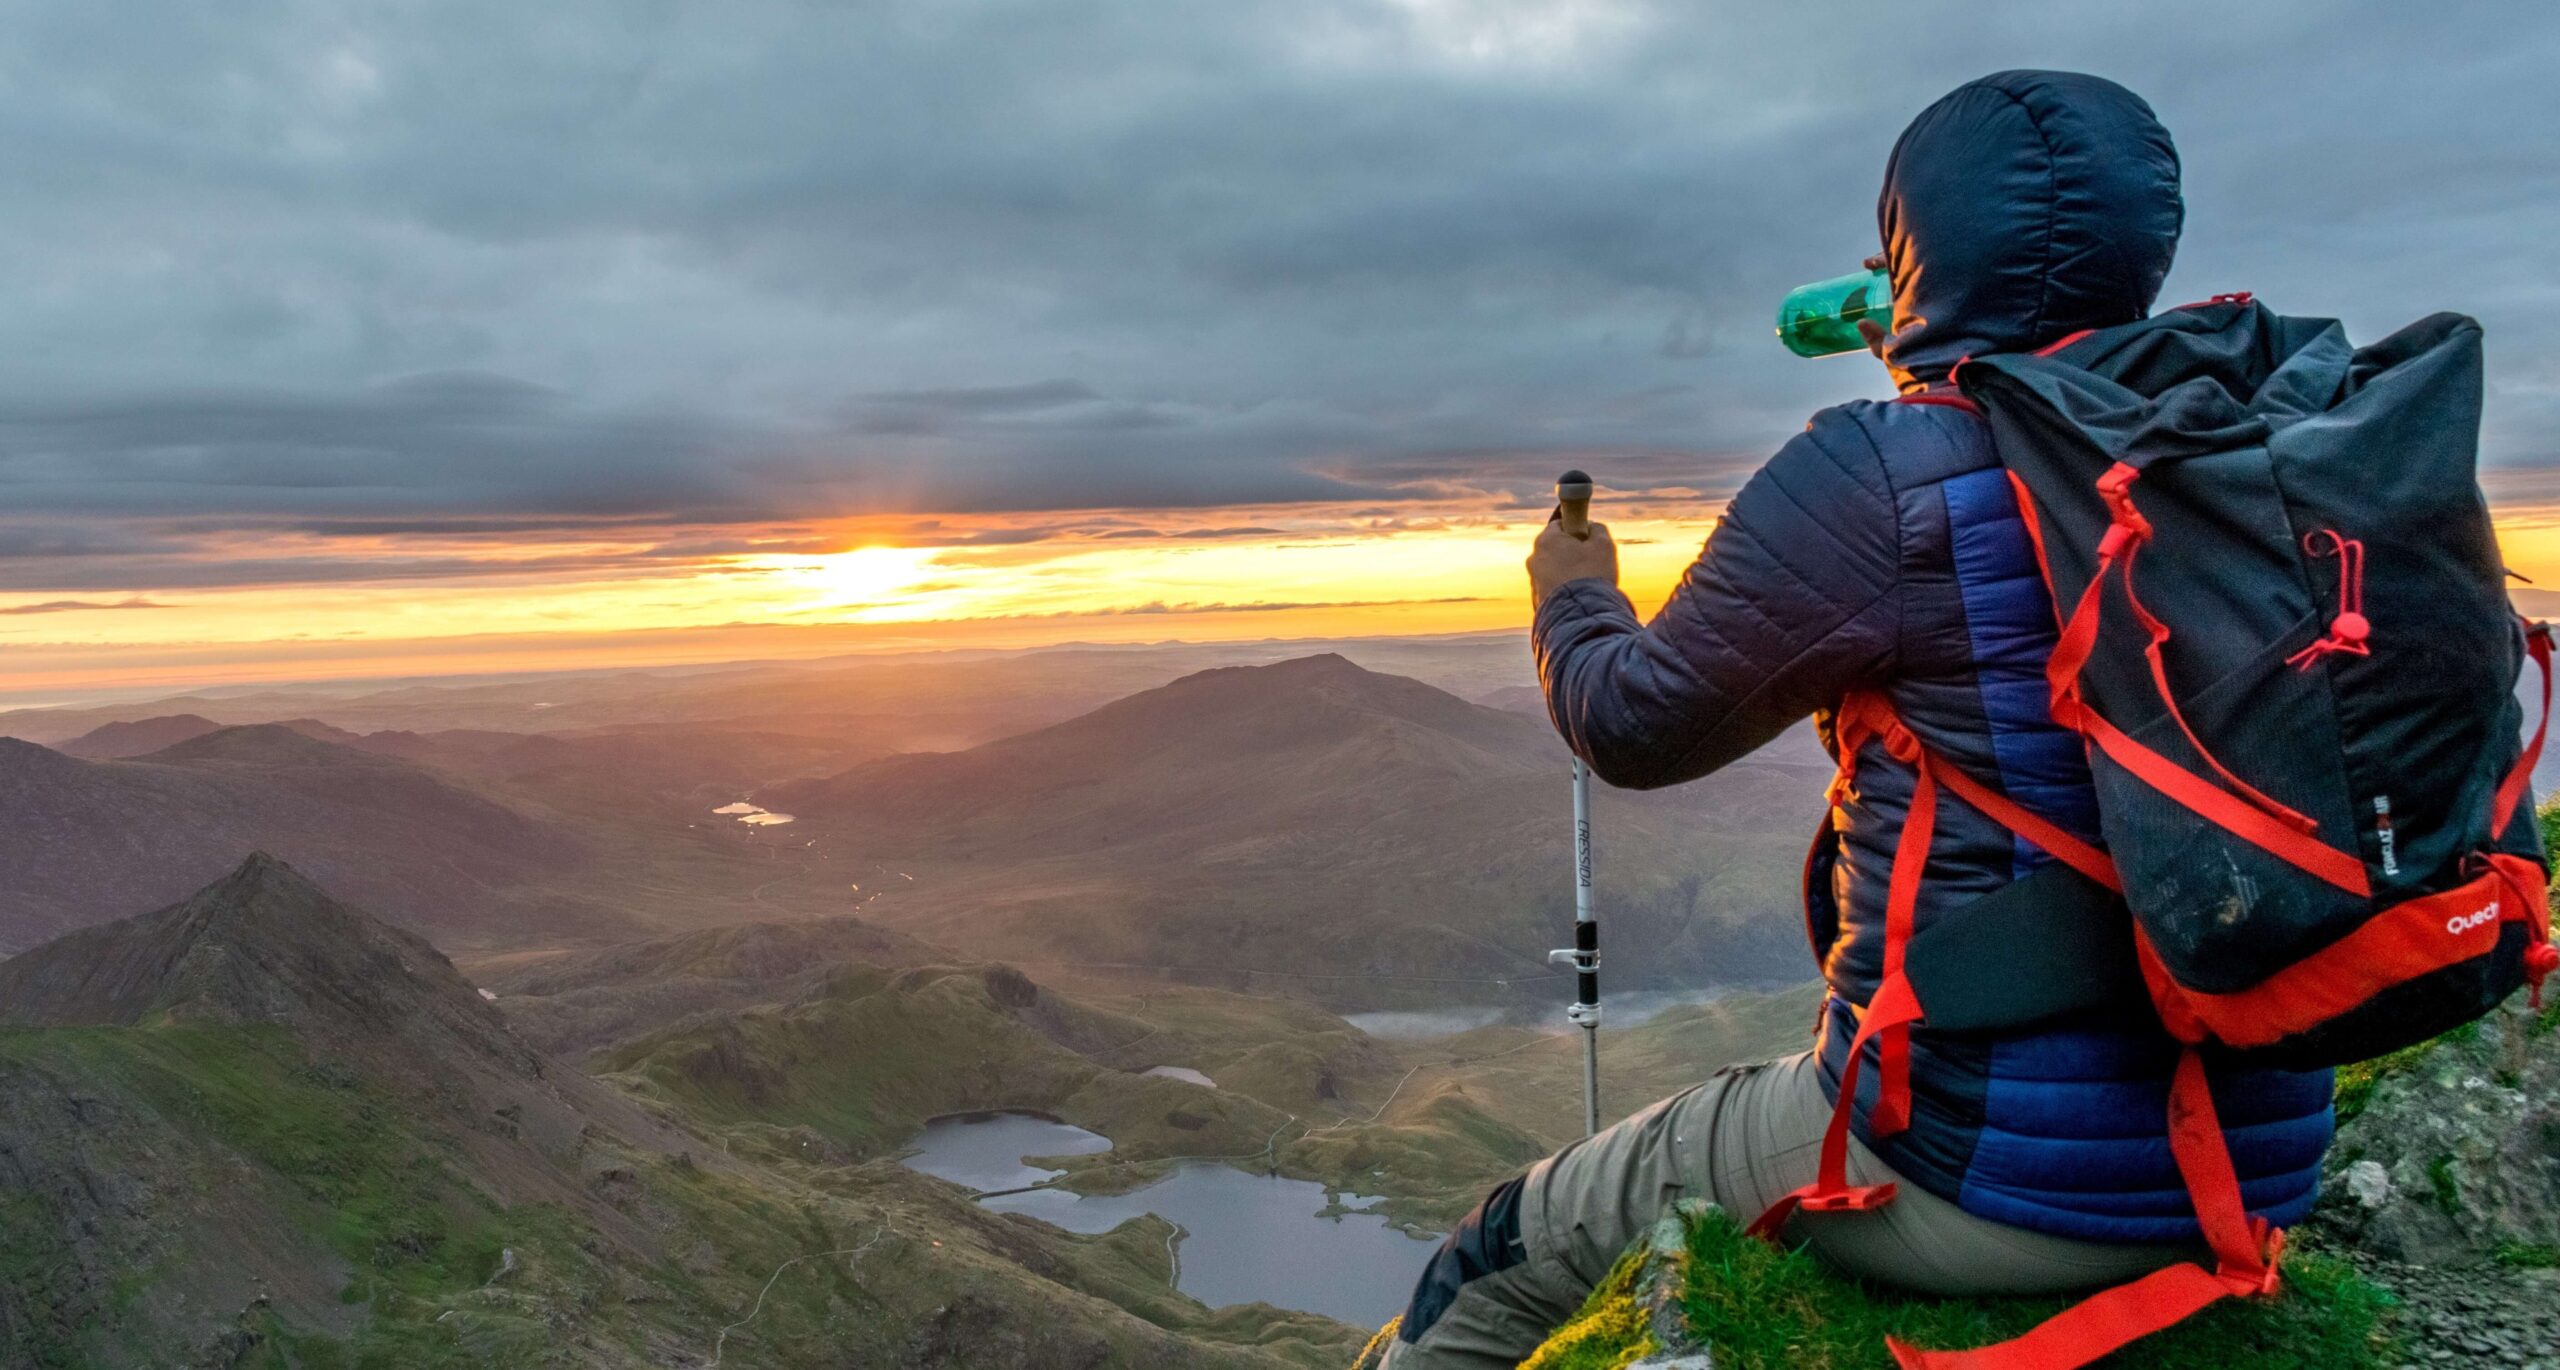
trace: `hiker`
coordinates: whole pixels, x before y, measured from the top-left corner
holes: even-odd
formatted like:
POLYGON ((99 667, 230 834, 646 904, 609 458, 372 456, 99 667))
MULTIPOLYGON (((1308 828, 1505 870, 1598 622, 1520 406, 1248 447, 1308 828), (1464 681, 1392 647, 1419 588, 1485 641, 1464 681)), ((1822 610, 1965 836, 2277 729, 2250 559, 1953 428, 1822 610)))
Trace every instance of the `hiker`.
MULTIPOLYGON (((1678 1198, 1708 1199, 1745 1224, 1811 1185, 1853 1039, 1884 978, 1891 873, 1919 783, 1914 751, 1884 726, 1849 728, 1843 698, 1871 691, 1926 749, 2068 832, 2095 841, 2100 821, 2084 739, 2050 717, 2045 666, 2057 643, 2056 612, 1984 420, 1954 394, 1949 372, 1966 358, 2033 351, 2082 332, 2145 319, 2169 269, 2183 219, 2178 154, 2150 108, 2129 90, 2090 75, 2017 70, 1970 82, 1926 109, 1902 135, 1888 163, 1877 216, 1900 329, 1869 337, 1901 395, 1822 410, 1741 489, 1664 608, 1646 624, 1616 587, 1616 555, 1603 526, 1579 542, 1551 522, 1530 556, 1535 650, 1552 717, 1577 754, 1608 784, 1645 790, 1697 779, 1746 756, 1810 715, 1829 746, 1854 752, 1854 781, 1837 787, 1808 862, 1804 911, 1827 991, 1812 1052, 1724 1072, 1564 1151, 1497 1188, 1455 1230, 1423 1275, 1384 1363, 1394 1370, 1507 1370, 1570 1317, 1622 1250, 1678 1198)), ((1875 1053, 1857 1094, 1846 1179, 1895 1191, 1864 1211, 1797 1212, 1777 1230, 1845 1274, 1934 1297, 2091 1291, 2199 1257, 2199 1223, 2171 1151, 2163 1102, 2181 1054, 2145 1003, 2118 1011, 2008 1035, 1908 1031, 1906 1116, 1878 1143, 1875 1053)), ((2282 1227, 2310 1210, 2332 1132, 2330 1072, 2215 1067, 2210 1086, 2250 1215, 2282 1227)), ((2018 880, 2046 856, 1969 803, 1937 796, 1914 926, 2018 880)), ((2013 971, 1989 957, 1977 973, 1993 980, 2013 971)))

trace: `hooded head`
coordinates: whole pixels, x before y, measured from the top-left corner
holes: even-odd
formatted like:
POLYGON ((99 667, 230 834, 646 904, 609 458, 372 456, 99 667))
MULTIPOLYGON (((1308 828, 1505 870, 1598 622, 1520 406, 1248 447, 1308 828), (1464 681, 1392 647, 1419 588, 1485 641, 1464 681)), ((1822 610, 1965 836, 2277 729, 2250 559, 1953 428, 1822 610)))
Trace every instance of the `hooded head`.
POLYGON ((2179 159, 2169 136, 2146 103, 2121 85, 2082 73, 2010 70, 1970 82, 1931 105, 1902 133, 1889 162, 1877 215, 1896 297, 1896 330, 1884 358, 1905 391, 1937 383, 1965 356, 2032 349, 2079 330, 2129 322, 2146 316, 2169 269, 2183 220, 2179 159))

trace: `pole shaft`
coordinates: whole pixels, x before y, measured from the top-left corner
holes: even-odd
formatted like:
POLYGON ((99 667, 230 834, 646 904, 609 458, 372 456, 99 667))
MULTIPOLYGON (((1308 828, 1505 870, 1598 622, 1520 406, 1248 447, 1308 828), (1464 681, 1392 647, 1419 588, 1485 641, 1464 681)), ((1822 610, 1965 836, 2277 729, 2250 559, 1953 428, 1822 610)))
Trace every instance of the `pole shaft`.
POLYGON ((1584 1099, 1587 1136, 1599 1131, 1596 1028, 1599 999, 1596 955, 1598 948, 1597 927, 1593 909, 1593 869, 1590 778, 1587 766, 1577 757, 1573 769, 1576 950, 1585 954, 1585 964, 1577 970, 1578 1012, 1572 1015, 1584 1030, 1584 1099))
MULTIPOLYGON (((1550 962, 1568 961, 1576 967, 1577 1000, 1569 1011, 1569 1020, 1584 1031, 1584 1094, 1586 1137, 1599 1131, 1597 1031, 1600 1015, 1598 980, 1598 935, 1593 906, 1593 867, 1590 775, 1587 767, 1577 755, 1572 769, 1574 821, 1575 943, 1571 950, 1551 953, 1550 962)), ((1584 541, 1594 534, 1589 511, 1596 484, 1588 474, 1578 469, 1565 472, 1556 482, 1556 519, 1566 535, 1584 541)))
POLYGON ((1596 1135, 1600 1127, 1598 1096, 1598 1066, 1596 1024, 1586 1024, 1584 1030, 1584 1087, 1586 1126, 1586 1137, 1596 1135))

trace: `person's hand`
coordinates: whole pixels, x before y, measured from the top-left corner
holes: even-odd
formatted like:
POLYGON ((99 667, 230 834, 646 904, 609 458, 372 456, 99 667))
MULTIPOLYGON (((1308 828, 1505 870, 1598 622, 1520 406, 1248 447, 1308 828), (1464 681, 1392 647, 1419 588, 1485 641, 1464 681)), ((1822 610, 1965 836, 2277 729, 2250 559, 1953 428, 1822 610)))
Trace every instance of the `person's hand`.
MULTIPOLYGON (((1857 330, 1873 355, 1882 360, 1884 356, 1884 348, 1891 335, 1887 329, 1870 319, 1862 318, 1857 322, 1857 330)), ((1865 269, 1873 271, 1887 269, 1887 258, 1884 253, 1878 253, 1864 260, 1861 265, 1865 269)))
MULTIPOLYGON (((1859 338, 1866 338, 1866 350, 1876 354, 1876 361, 1884 361, 1884 343, 1892 340, 1892 333, 1887 333, 1882 324, 1868 318, 1860 318, 1859 323, 1859 338)), ((1870 271, 1882 271, 1884 267, 1884 254, 1880 251, 1876 256, 1871 256, 1860 264, 1870 271)))
POLYGON ((1590 523, 1587 538, 1578 539, 1566 532, 1560 517, 1553 518, 1541 529, 1526 564, 1531 584, 1533 609, 1543 604, 1554 590, 1573 580, 1597 577, 1615 585, 1618 577, 1617 553, 1606 524, 1590 523))

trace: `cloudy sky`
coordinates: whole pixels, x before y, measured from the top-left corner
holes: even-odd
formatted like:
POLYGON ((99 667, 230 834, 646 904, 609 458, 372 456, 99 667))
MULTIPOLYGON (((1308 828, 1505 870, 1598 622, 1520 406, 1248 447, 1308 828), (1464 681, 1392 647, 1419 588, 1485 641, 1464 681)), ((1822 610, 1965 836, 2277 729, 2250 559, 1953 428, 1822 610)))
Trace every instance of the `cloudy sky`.
POLYGON ((1023 639, 1431 630, 1517 624, 1520 543, 1558 466, 1588 464, 1619 490, 1639 587, 1667 582, 1735 483, 1820 404, 1889 390, 1871 362, 1793 360, 1768 335, 1777 298, 1872 251, 1880 168, 1901 124, 1944 89, 2002 66, 2093 69, 2145 93, 2182 145, 2191 210, 2170 299, 2243 288, 2369 337, 2440 307, 2479 315, 2491 340, 2490 483, 2525 566, 2560 567, 2542 505, 2560 502, 2559 22, 2543 4, 1762 4, 1596 0, 1158 0, 310 4, 123 2, 0 6, 0 653, 19 697, 135 683, 758 654, 964 638, 955 621, 1023 639))

